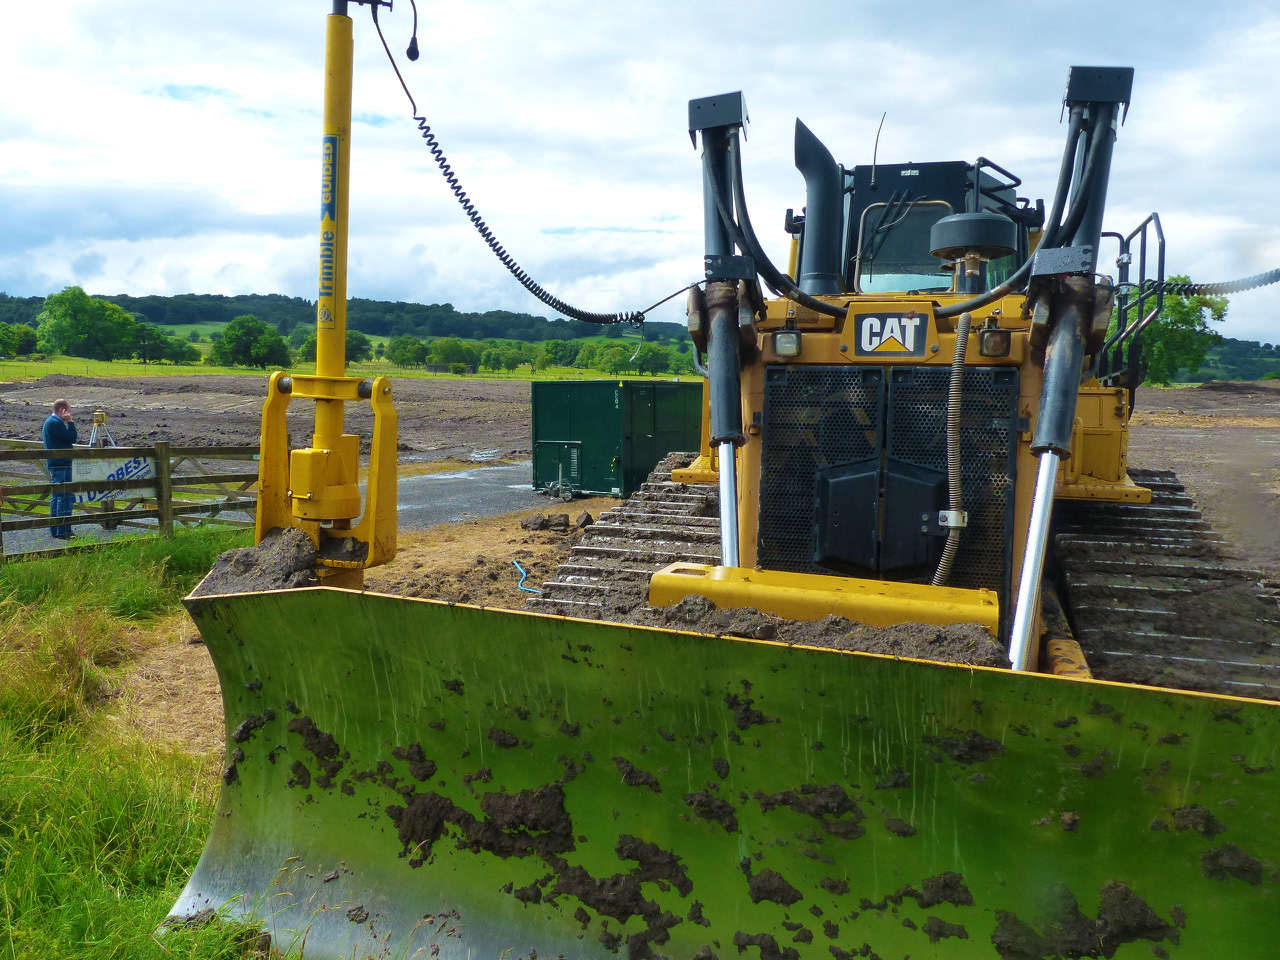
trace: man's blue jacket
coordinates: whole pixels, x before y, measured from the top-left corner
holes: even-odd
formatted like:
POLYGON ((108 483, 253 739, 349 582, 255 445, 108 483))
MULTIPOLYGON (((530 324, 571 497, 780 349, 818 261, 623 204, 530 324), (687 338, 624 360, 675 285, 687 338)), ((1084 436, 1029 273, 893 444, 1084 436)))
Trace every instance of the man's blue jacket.
MULTIPOLYGON (((42 438, 45 448, 50 450, 65 449, 71 449, 78 437, 78 432, 74 422, 68 423, 56 414, 50 414, 43 424, 42 429, 42 438)), ((70 467, 72 461, 68 458, 51 458, 46 461, 50 470, 60 467, 70 467)))

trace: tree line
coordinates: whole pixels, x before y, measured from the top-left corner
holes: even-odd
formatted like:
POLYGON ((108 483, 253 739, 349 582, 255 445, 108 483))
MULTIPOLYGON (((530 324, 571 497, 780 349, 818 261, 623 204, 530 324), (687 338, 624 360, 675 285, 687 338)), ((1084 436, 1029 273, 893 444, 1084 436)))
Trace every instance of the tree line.
MULTIPOLYGON (((507 311, 465 312, 456 310, 452 304, 421 304, 352 298, 347 303, 347 326, 371 336, 464 337, 476 339, 506 339, 534 343, 554 339, 570 340, 602 333, 600 326, 566 319, 553 319, 507 311)), ((114 304, 141 322, 167 327, 200 324, 225 324, 240 316, 255 316, 286 337, 298 326, 310 327, 315 321, 315 301, 275 294, 226 296, 210 294, 187 294, 171 296, 141 296, 116 295, 95 297, 114 304)), ((34 325, 46 298, 18 298, 0 294, 0 323, 34 325)), ((676 341, 689 339, 684 325, 677 323, 648 322, 642 326, 642 336, 651 341, 676 341)))
MULTIPOLYGON (((347 358, 358 363, 376 356, 401 367, 436 366, 461 372, 475 370, 510 371, 527 364, 534 370, 557 366, 596 370, 610 376, 628 372, 692 374, 694 369, 687 333, 680 324, 645 323, 640 329, 642 343, 625 337, 623 328, 544 319, 497 311, 486 314, 460 314, 449 305, 425 305, 353 300, 348 315, 347 358), (512 327, 523 336, 488 336, 466 325, 477 317, 498 318, 498 325, 523 317, 541 325, 512 327), (368 325, 394 331, 385 346, 374 346, 366 330, 368 325), (421 328, 459 332, 423 334, 421 328), (682 335, 668 337, 669 327, 682 335)), ((162 307, 193 322, 213 322, 228 305, 260 304, 266 316, 246 312, 230 317, 221 333, 212 334, 209 362, 226 366, 282 367, 315 358, 314 307, 309 301, 280 296, 91 297, 77 286, 43 298, 16 298, 0 293, 0 356, 28 355, 38 351, 105 360, 128 358, 179 363, 201 362, 197 332, 181 338, 163 331, 141 311, 129 311, 117 300, 156 311, 162 307), (306 309, 308 323, 299 323, 298 308, 306 309)), ((1256 379, 1280 376, 1280 346, 1221 337, 1212 327, 1226 317, 1228 302, 1224 297, 1166 295, 1162 317, 1143 333, 1143 382, 1163 384, 1214 379, 1256 379)), ((1187 277, 1170 277, 1173 282, 1187 282, 1187 277)))
MULTIPOLYGON (((349 327, 346 333, 346 359, 356 364, 376 357, 404 367, 435 365, 463 374, 477 370, 510 371, 527 364, 536 371, 553 366, 576 366, 613 375, 623 373, 694 373, 688 340, 669 346, 649 340, 622 339, 620 328, 602 342, 552 339, 534 343, 503 338, 421 337, 401 334, 377 345, 362 331, 349 327)), ((34 326, 0 321, 0 353, 7 355, 30 354, 36 351, 107 361, 134 358, 147 362, 198 363, 204 358, 193 342, 202 339, 195 330, 185 338, 168 334, 138 314, 132 314, 107 299, 91 297, 78 287, 69 287, 44 299, 34 326)), ((284 367, 316 360, 316 332, 310 325, 296 325, 286 338, 273 324, 247 313, 234 317, 219 331, 210 335, 209 363, 220 366, 284 367)))

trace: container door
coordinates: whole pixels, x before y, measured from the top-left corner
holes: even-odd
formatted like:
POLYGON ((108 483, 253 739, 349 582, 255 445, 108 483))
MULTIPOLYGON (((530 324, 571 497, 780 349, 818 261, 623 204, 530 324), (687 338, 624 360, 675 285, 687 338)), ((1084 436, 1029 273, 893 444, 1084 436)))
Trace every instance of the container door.
POLYGON ((624 473, 624 495, 629 495, 640 487, 663 454, 657 451, 656 439, 654 384, 628 383, 627 390, 629 404, 624 422, 626 426, 624 473))

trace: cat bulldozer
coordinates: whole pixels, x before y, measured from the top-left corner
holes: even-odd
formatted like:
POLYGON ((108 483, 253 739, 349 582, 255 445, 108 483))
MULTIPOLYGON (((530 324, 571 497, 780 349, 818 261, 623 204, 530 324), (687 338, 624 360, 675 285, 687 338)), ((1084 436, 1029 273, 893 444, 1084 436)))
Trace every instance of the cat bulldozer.
POLYGON ((689 130, 702 141, 707 281, 690 299, 689 326, 707 369, 706 439, 700 457, 653 481, 659 499, 716 504, 699 515, 630 509, 637 542, 660 523, 702 546, 639 567, 650 611, 697 597, 795 622, 837 615, 865 624, 968 625, 1008 654, 996 667, 943 661, 922 648, 895 656, 592 618, 613 587, 579 570, 580 591, 520 612, 382 595, 362 589, 362 569, 395 556, 394 413, 389 382, 346 377, 342 361, 352 26, 342 10, 329 18, 316 376, 273 375, 264 411, 258 532, 297 526, 317 547, 319 586, 193 595, 187 602, 219 673, 228 738, 221 796, 205 851, 172 912, 171 923, 217 914, 264 930, 282 955, 325 958, 843 958, 1267 957, 1280 941, 1280 731, 1272 603, 1217 554, 1172 476, 1127 471, 1125 457, 1140 329, 1156 308, 1160 289, 1129 274, 1157 255, 1150 228, 1119 238, 1101 231, 1113 142, 1130 94, 1131 69, 1073 67, 1065 96, 1068 136, 1055 197, 1048 206, 1018 199, 1019 181, 990 160, 842 166, 799 124, 795 156, 807 183, 804 214, 787 216, 792 253, 786 273, 768 264, 745 210, 739 133, 746 114, 740 94, 692 101, 689 130), (359 439, 342 431, 344 404, 374 405, 370 478, 362 504, 356 466, 359 439), (317 403, 312 447, 289 450, 282 409, 299 396, 317 403), (1238 636, 1219 636, 1227 613, 1183 623, 1224 597, 1238 597, 1238 636), (1113 241, 1121 250, 1117 277, 1099 276, 1099 250, 1113 241))

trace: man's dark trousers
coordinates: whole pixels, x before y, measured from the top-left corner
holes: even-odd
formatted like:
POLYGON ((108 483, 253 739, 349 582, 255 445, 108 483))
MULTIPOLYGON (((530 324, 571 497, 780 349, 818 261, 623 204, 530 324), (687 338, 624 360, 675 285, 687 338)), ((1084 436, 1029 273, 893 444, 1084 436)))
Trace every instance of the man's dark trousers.
MULTIPOLYGON (((63 517, 71 515, 74 501, 74 494, 69 492, 56 492, 51 494, 50 509, 50 517, 63 517)), ((58 484, 71 482, 72 469, 69 463, 64 466, 51 466, 49 470, 51 483, 58 484)), ((60 525, 50 528, 50 534, 54 537, 68 537, 72 535, 72 527, 68 525, 60 525)))

